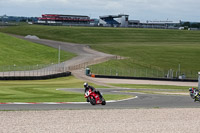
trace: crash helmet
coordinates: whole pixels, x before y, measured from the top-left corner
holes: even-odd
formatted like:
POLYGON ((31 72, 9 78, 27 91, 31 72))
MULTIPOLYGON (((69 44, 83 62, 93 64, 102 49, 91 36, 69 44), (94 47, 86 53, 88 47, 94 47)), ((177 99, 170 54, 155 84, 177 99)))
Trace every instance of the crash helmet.
POLYGON ((83 84, 85 88, 88 87, 88 83, 84 82, 86 83, 83 84))
POLYGON ((189 88, 189 91, 193 91, 193 88, 189 88))

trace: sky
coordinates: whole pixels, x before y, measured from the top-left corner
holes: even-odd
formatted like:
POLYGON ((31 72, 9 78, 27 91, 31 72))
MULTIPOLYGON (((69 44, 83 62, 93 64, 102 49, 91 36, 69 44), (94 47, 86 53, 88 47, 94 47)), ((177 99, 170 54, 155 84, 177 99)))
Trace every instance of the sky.
POLYGON ((0 0, 0 16, 4 15, 13 16, 39 17, 43 14, 55 14, 86 15, 92 18, 99 18, 99 16, 106 15, 129 14, 129 20, 137 20, 144 21, 148 20, 155 21, 162 21, 166 20, 175 21, 180 21, 178 20, 187 21, 200 22, 200 0, 0 0))

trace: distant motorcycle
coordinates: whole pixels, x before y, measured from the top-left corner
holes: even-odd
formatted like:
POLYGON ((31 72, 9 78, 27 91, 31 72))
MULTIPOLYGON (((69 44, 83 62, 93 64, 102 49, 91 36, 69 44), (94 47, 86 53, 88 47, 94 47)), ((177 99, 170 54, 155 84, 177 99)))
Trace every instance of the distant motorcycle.
POLYGON ((91 89, 87 90, 89 91, 86 91, 84 96, 85 96, 86 99, 87 97, 87 102, 89 102, 93 105, 99 104, 106 105, 106 102, 104 98, 102 97, 101 99, 99 95, 94 92, 93 93, 91 89))
POLYGON ((200 101, 200 93, 198 89, 194 88, 189 88, 190 95, 193 100, 194 98, 194 102, 199 101, 200 101))

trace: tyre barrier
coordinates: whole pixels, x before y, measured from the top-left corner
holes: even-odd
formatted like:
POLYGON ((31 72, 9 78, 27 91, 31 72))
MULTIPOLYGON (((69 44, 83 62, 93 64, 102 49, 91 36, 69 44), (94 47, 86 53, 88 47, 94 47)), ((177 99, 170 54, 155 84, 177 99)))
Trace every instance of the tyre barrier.
POLYGON ((106 78, 121 79, 131 79, 146 80, 151 80, 166 81, 174 81, 189 82, 198 82, 198 80, 190 79, 176 79, 162 78, 158 78, 144 77, 135 77, 121 76, 114 76, 102 75, 88 74, 90 75, 86 75, 94 78, 106 78))
POLYGON ((71 75, 71 72, 67 71, 68 72, 64 72, 55 74, 48 75, 38 76, 9 76, 5 77, 7 76, 3 77, 0 77, 0 80, 39 80, 52 79, 60 77, 66 77, 71 75))

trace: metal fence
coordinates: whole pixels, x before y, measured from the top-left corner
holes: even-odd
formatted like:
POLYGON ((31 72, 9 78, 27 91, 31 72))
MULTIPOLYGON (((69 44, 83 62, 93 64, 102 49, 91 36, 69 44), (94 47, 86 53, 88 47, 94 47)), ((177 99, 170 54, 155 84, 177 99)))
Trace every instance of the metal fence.
POLYGON ((67 62, 63 62, 59 64, 53 64, 53 63, 45 65, 40 64, 34 65, 29 65, 23 66, 15 65, 5 66, 0 66, 0 77, 23 77, 40 76, 45 76, 50 75, 57 74, 69 71, 71 71, 79 69, 83 69, 87 67, 89 65, 100 63, 111 59, 115 59, 120 58, 115 56, 111 56, 109 57, 105 57, 93 60, 86 62, 78 63, 73 65, 69 65, 67 62))
POLYGON ((55 64, 41 65, 37 64, 39 65, 21 66, 14 65, 10 66, 0 66, 0 77, 13 77, 17 76, 19 77, 38 76, 43 76, 55 74, 62 73, 68 71, 68 67, 65 67, 65 64, 63 63, 59 64, 55 64))
POLYGON ((97 59, 86 62, 81 63, 74 65, 68 67, 68 70, 72 71, 70 70, 84 69, 88 67, 90 65, 92 65, 100 63, 113 59, 122 59, 122 57, 118 56, 112 56, 108 57, 104 57, 97 59))
POLYGON ((136 77, 154 78, 159 78, 176 79, 198 79, 198 72, 196 71, 185 71, 187 72, 172 70, 173 69, 166 70, 148 69, 120 69, 116 68, 100 67, 95 67, 91 66, 89 67, 92 74, 99 75, 115 76, 119 76, 136 77))
POLYGON ((44 76, 62 73, 64 72, 71 71, 79 69, 85 69, 88 65, 92 74, 98 75, 119 76, 136 77, 157 78, 178 79, 194 79, 194 80, 198 79, 198 72, 196 71, 188 71, 182 72, 184 71, 178 71, 170 69, 168 70, 148 69, 137 69, 115 68, 103 67, 89 66, 95 64, 99 63, 104 62, 111 59, 116 59, 120 60, 125 58, 118 56, 111 56, 109 57, 105 57, 93 60, 86 62, 79 63, 72 65, 68 65, 68 63, 67 62, 63 62, 59 64, 54 64, 52 63, 47 65, 43 65, 39 64, 35 65, 20 66, 16 65, 6 66, 0 66, 0 77, 21 77, 40 76, 44 76))

